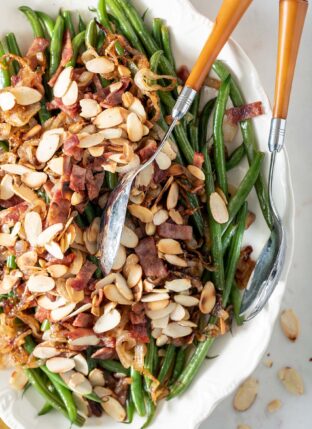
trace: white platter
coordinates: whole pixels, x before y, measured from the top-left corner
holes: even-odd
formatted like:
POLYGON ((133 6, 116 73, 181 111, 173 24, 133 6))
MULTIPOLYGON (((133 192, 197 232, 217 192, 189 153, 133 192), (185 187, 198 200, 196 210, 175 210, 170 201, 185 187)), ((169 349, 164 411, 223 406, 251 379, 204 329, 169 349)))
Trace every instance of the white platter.
MULTIPOLYGON (((219 402, 232 392, 244 378, 253 371, 263 354, 269 341, 278 312, 292 255, 294 235, 293 231, 294 203, 289 167, 286 153, 282 152, 278 158, 276 178, 274 191, 277 204, 284 223, 287 235, 287 256, 282 278, 268 304, 258 317, 241 328, 234 328, 233 333, 217 341, 215 346, 210 352, 210 356, 219 355, 216 359, 206 361, 196 379, 186 393, 177 399, 169 402, 163 401, 151 428, 160 428, 179 427, 183 429, 195 429, 209 415, 219 402)), ((148 7, 148 17, 163 17, 171 28, 177 65, 185 64, 191 67, 200 51, 211 27, 210 21, 195 11, 188 0, 140 0, 135 3, 142 12, 148 7)), ((43 402, 39 396, 30 389, 23 398, 8 387, 9 372, 0 372, 0 416, 11 429, 38 429, 43 427, 47 429, 66 429, 70 426, 63 417, 54 412, 39 418, 36 415, 43 402)), ((262 100, 266 114, 254 120, 256 134, 261 150, 266 151, 271 112, 269 102, 259 80, 256 70, 243 50, 235 42, 230 41, 223 50, 219 58, 229 66, 242 88, 247 102, 262 100)), ((1 4, 0 26, 3 36, 6 32, 14 31, 22 48, 26 49, 31 40, 31 29, 17 8, 24 3, 35 9, 43 10, 54 16, 61 6, 78 11, 88 17, 87 6, 97 5, 95 0, 50 0, 49 2, 40 0, 10 0, 1 4)), ((253 246, 255 259, 268 236, 268 230, 261 216, 255 193, 251 193, 248 205, 257 216, 256 222, 246 235, 245 242, 253 246)), ((109 429, 115 429, 122 426, 104 416, 100 419, 89 419, 85 429, 92 429, 103 426, 109 429)), ((232 183, 237 183, 243 175, 247 165, 243 166, 231 176, 232 183)), ((139 428, 142 422, 136 419, 129 428, 139 428)), ((268 156, 264 170, 268 171, 268 156)))

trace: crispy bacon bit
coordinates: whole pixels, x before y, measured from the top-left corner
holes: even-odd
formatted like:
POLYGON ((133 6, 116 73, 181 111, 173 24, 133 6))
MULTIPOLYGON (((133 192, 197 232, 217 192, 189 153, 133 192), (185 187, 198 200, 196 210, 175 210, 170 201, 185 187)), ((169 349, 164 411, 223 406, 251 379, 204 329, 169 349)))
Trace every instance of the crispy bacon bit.
POLYGON ((66 281, 66 285, 67 285, 78 291, 81 290, 85 289, 89 281, 92 277, 97 268, 97 266, 91 262, 87 260, 76 277, 75 278, 71 278, 66 281))
POLYGON ((57 259, 52 256, 48 253, 47 252, 47 256, 45 258, 47 262, 46 266, 48 266, 58 264, 67 265, 65 266, 70 266, 74 260, 76 256, 74 253, 70 253, 67 255, 65 255, 63 259, 57 259))
POLYGON ((64 154, 74 158, 76 161, 80 161, 82 158, 83 151, 79 146, 79 140, 76 134, 73 134, 65 140, 63 146, 63 150, 64 154))
POLYGON ((86 172, 86 186, 88 194, 90 200, 92 200, 98 197, 99 195, 100 190, 104 180, 104 172, 93 175, 92 171, 89 167, 86 172))
POLYGON ((62 99, 58 98, 55 97, 51 102, 47 103, 46 104, 47 109, 50 110, 60 109, 61 110, 72 119, 76 118, 79 112, 80 106, 79 108, 79 103, 77 102, 70 106, 65 106, 62 101, 62 99))
POLYGON ((92 415, 96 417, 101 417, 103 412, 101 405, 101 404, 98 403, 88 399, 88 405, 90 409, 92 415))
POLYGON ((135 325, 139 324, 146 323, 145 310, 144 304, 142 303, 137 303, 132 306, 132 310, 129 314, 129 317, 132 324, 135 325))
POLYGON ((55 73, 48 82, 49 86, 53 87, 54 86, 56 82, 58 77, 64 68, 66 64, 70 61, 73 55, 73 49, 71 41, 71 36, 70 32, 67 28, 64 34, 62 54, 60 63, 55 73))
POLYGON ((41 323, 43 323, 44 320, 49 320, 50 316, 50 310, 47 310, 39 306, 36 309, 36 311, 34 317, 41 323))
POLYGON ((167 178, 169 174, 169 170, 161 170, 156 162, 154 162, 154 173, 153 180, 155 184, 159 184, 167 180, 167 178))
POLYGON ((72 190, 77 192, 85 190, 86 174, 87 170, 77 165, 74 165, 70 176, 70 184, 69 186, 72 190))
POLYGON ((122 77, 120 81, 122 85, 119 89, 111 92, 107 95, 103 102, 100 103, 102 107, 113 107, 118 105, 121 104, 122 100, 122 95, 127 89, 131 82, 131 79, 127 77, 122 77))
POLYGON ((7 200, 4 200, 0 199, 0 207, 5 208, 9 208, 17 205, 18 204, 22 203, 24 201, 21 198, 16 195, 14 195, 14 196, 7 200))
POLYGON ((199 168, 201 168, 204 162, 204 156, 203 154, 199 152, 195 152, 194 154, 193 161, 193 165, 199 168))
POLYGON ((147 326, 146 323, 141 323, 143 324, 135 324, 130 326, 129 330, 133 338, 135 338, 138 342, 143 343, 149 343, 149 339, 147 330, 147 326))
POLYGON ((64 198, 63 185, 64 184, 60 183, 56 186, 55 186, 52 192, 52 199, 50 203, 47 218, 47 224, 50 225, 57 223, 61 223, 65 224, 68 218, 69 213, 71 205, 70 201, 66 198, 64 198))
POLYGON ((236 272, 235 277, 237 284, 240 289, 245 289, 247 286, 250 277, 254 269, 255 265, 256 264, 254 260, 252 260, 250 256, 254 249, 250 246, 246 246, 241 250, 240 257, 237 268, 236 272))
POLYGON ((91 314, 85 313, 82 313, 78 314, 73 322, 73 326, 75 327, 82 328, 90 328, 93 326, 94 320, 94 316, 91 314))
POLYGON ((181 65, 177 71, 177 75, 180 80, 181 80, 184 85, 185 83, 188 78, 190 73, 188 67, 185 65, 181 65))
POLYGON ((123 405, 125 405, 128 396, 129 382, 124 378, 122 378, 118 380, 115 388, 114 391, 118 398, 119 402, 123 405))
POLYGON ((162 278, 167 277, 168 273, 167 269, 164 263, 158 256, 156 245, 153 237, 147 237, 140 241, 138 246, 135 248, 135 252, 138 256, 140 260, 140 263, 143 269, 145 276, 158 277, 162 278))
POLYGON ((96 94, 95 95, 97 100, 100 101, 101 101, 107 97, 110 91, 109 92, 109 87, 103 88, 103 87, 99 78, 97 74, 96 73, 93 77, 93 82, 95 86, 96 90, 96 94))
POLYGON ((35 70, 38 64, 38 58, 37 54, 44 52, 45 50, 49 45, 49 41, 44 38, 38 37, 36 37, 33 41, 30 47, 27 52, 26 56, 30 63, 31 69, 35 70))
POLYGON ((193 236, 193 231, 192 226, 186 225, 178 225, 171 223, 165 222, 157 227, 157 233, 158 233, 160 237, 176 239, 181 240, 191 240, 193 236))
POLYGON ((94 335, 94 331, 92 329, 84 328, 75 328, 74 330, 66 332, 64 334, 67 338, 72 340, 77 339, 81 337, 87 336, 94 335))
POLYGON ((236 124, 239 122, 261 115, 264 113, 263 106, 261 101, 260 101, 252 103, 243 105, 244 106, 235 107, 231 108, 226 111, 226 114, 228 119, 230 123, 236 124))
POLYGON ((157 145, 155 141, 153 140, 148 140, 148 143, 138 151, 138 153, 140 157, 142 163, 146 161, 155 153, 157 149, 157 145))
POLYGON ((15 223, 19 220, 21 215, 25 213, 29 206, 30 205, 26 202, 22 202, 12 207, 10 207, 4 210, 0 211, 0 225, 7 224, 13 225, 15 223))
POLYGON ((103 347, 99 349, 96 352, 91 355, 92 358, 97 359, 101 359, 105 360, 108 359, 112 359, 115 357, 116 353, 114 348, 107 347, 103 347))

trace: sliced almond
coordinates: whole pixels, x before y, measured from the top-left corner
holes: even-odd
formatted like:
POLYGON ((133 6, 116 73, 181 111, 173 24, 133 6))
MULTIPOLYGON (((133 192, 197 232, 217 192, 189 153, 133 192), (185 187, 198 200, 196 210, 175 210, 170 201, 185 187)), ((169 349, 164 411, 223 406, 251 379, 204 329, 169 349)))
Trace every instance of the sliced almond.
POLYGON ((6 175, 2 178, 0 188, 0 199, 5 200, 7 200, 13 197, 14 195, 13 186, 13 177, 8 174, 4 174, 6 175))
POLYGON ((150 184, 153 178, 154 174, 154 167, 153 163, 152 163, 142 170, 137 176, 135 181, 135 185, 137 188, 144 187, 148 187, 150 184))
POLYGON ((119 270, 122 268, 126 261, 126 251, 124 246, 122 245, 120 245, 118 249, 117 254, 112 267, 113 270, 119 270))
POLYGON ((54 373, 63 373, 71 370, 75 367, 75 363, 73 359, 61 357, 55 357, 51 358, 46 361, 46 365, 49 370, 54 373))
POLYGON ((47 276, 41 275, 31 275, 28 280, 27 283, 27 287, 30 292, 35 292, 33 293, 39 292, 43 293, 51 291, 55 286, 55 282, 53 278, 47 276))
POLYGON ((21 198, 25 201, 29 203, 31 203, 37 199, 37 195, 33 190, 28 187, 24 185, 14 185, 13 184, 12 189, 15 195, 19 196, 21 198))
POLYGON ((70 378, 68 384, 69 387, 75 392, 82 395, 86 395, 92 393, 92 386, 90 382, 82 374, 78 373, 74 373, 70 378))
POLYGON ((170 305, 168 301, 167 307, 166 305, 164 308, 157 310, 146 310, 146 315, 152 320, 162 319, 163 318, 169 315, 176 307, 177 306, 173 303, 170 303, 170 305))
POLYGON ((53 241, 51 241, 51 242, 44 245, 45 249, 49 252, 48 253, 57 259, 63 259, 64 257, 64 253, 63 253, 59 244, 53 241))
POLYGON ((58 264, 53 264, 47 268, 47 272, 54 278, 58 278, 62 277, 68 272, 68 268, 66 265, 58 264))
POLYGON ((155 160, 160 170, 167 170, 171 165, 171 160, 166 153, 162 152, 160 152, 157 156, 155 160))
POLYGON ((40 215, 36 212, 27 212, 25 218, 24 223, 24 227, 27 239, 29 243, 33 246, 37 245, 37 240, 42 231, 42 223, 40 215))
POLYGON ((77 355, 73 357, 73 359, 75 363, 75 370, 79 372, 86 376, 88 375, 89 371, 88 363, 85 357, 81 354, 77 354, 77 355))
POLYGON ((133 101, 129 107, 129 109, 130 111, 135 113, 140 119, 143 122, 147 121, 146 120, 146 113, 143 105, 140 100, 136 97, 135 98, 134 96, 133 101))
POLYGON ((181 254, 184 252, 183 251, 180 244, 177 240, 171 239, 160 239, 158 243, 157 242, 157 247, 160 252, 167 254, 175 255, 176 254, 181 254))
POLYGON ((59 321, 63 319, 67 316, 73 311, 76 306, 76 304, 74 303, 70 303, 66 305, 58 308, 51 311, 51 319, 56 322, 57 321, 59 321))
POLYGON ((52 172, 56 174, 61 176, 63 173, 64 158, 62 157, 56 157, 58 158, 53 158, 48 162, 48 166, 52 172))
POLYGON ((80 414, 81 414, 85 417, 89 417, 91 416, 91 412, 89 408, 89 404, 88 402, 82 395, 75 392, 72 393, 72 394, 74 402, 80 414))
POLYGON ((65 298, 63 297, 57 297, 54 301, 50 300, 48 296, 47 295, 43 295, 38 298, 38 305, 43 308, 47 310, 52 310, 60 307, 65 305, 67 302, 65 298))
POLYGON ((229 219, 229 215, 227 207, 223 199, 217 192, 213 192, 210 196, 209 198, 209 202, 211 213, 214 219, 217 223, 222 224, 226 223, 229 219))
POLYGON ((38 256, 36 252, 34 251, 28 251, 17 257, 16 260, 17 265, 21 271, 26 272, 30 269, 36 266, 38 260, 38 256))
POLYGON ((4 171, 10 174, 21 175, 25 174, 32 171, 32 170, 25 166, 20 164, 2 164, 0 167, 2 171, 4 171))
POLYGON ((114 328, 117 327, 120 322, 121 318, 120 312, 118 310, 114 309, 102 315, 96 322, 93 329, 95 333, 101 333, 109 331, 114 328))
POLYGON ((170 281, 166 281, 165 286, 165 288, 171 291, 177 292, 181 292, 189 289, 192 287, 191 282, 189 279, 177 279, 170 281))
POLYGON ((147 236, 153 236, 156 232, 156 225, 153 223, 147 223, 145 226, 145 232, 147 236))
POLYGON ((119 107, 113 107, 113 108, 109 108, 105 110, 98 115, 96 117, 94 121, 93 122, 98 128, 103 129, 108 128, 112 128, 122 123, 123 122, 123 118, 119 107))
POLYGON ((287 309, 289 310, 284 310, 281 315, 280 320, 281 326, 284 333, 289 340, 294 341, 298 338, 300 330, 300 323, 298 318, 292 309, 287 309))
POLYGON ((161 310, 165 308, 169 305, 169 299, 163 299, 165 300, 155 301, 151 301, 146 303, 146 309, 149 311, 156 311, 161 310))
POLYGON ((133 142, 137 142, 141 140, 143 136, 143 126, 140 120, 136 114, 132 112, 128 115, 127 120, 127 132, 129 140, 133 142))
POLYGON ((97 368, 94 368, 90 373, 88 378, 92 386, 95 387, 99 386, 100 387, 104 387, 105 383, 104 372, 97 368))
POLYGON ((163 334, 159 336, 156 340, 156 344, 158 347, 162 347, 163 345, 167 344, 168 340, 168 337, 165 335, 163 334))
POLYGON ((114 283, 116 278, 116 273, 110 273, 105 277, 97 282, 96 281, 95 288, 97 290, 101 289, 105 286, 114 283))
POLYGON ((141 220, 142 222, 147 223, 151 223, 153 220, 153 215, 152 211, 145 207, 138 205, 134 204, 130 204, 128 207, 128 209, 132 216, 133 216, 141 220))
POLYGON ((72 81, 71 80, 72 75, 73 71, 73 67, 66 67, 60 74, 53 88, 53 92, 54 96, 58 98, 62 98, 64 96, 68 89, 72 81))
POLYGON ((99 344, 100 340, 96 335, 86 335, 70 341, 70 344, 73 346, 95 346, 99 344))
POLYGON ((287 391, 295 395, 303 395, 304 391, 304 386, 303 381, 301 376, 296 369, 289 367, 285 367, 281 369, 280 369, 278 373, 279 378, 283 384, 287 391))
POLYGON ((50 134, 44 133, 41 138, 38 146, 36 152, 36 157, 38 161, 43 163, 49 161, 53 156, 57 150, 59 145, 60 137, 58 134, 50 134))
POLYGON ((171 322, 173 323, 169 323, 165 329, 163 329, 163 333, 169 337, 174 338, 179 338, 187 336, 191 334, 192 333, 192 329, 189 327, 185 327, 178 324, 179 323, 171 322))
POLYGON ((13 88, 12 87, 10 91, 14 96, 18 105, 27 106, 36 103, 42 99, 42 94, 37 90, 36 89, 25 86, 17 86, 13 88))
POLYGON ((141 301, 144 302, 148 303, 149 302, 160 301, 169 299, 169 294, 167 293, 149 293, 151 294, 147 294, 142 297, 141 301))
POLYGON ((131 265, 128 270, 127 281, 129 287, 131 288, 135 286, 141 279, 143 274, 142 267, 138 264, 133 264, 135 265, 131 265))
POLYGON ((0 246, 10 247, 14 246, 16 241, 17 237, 12 236, 11 234, 5 233, 0 233, 0 246))
POLYGON ((38 189, 43 185, 45 184, 47 180, 47 175, 45 174, 47 173, 34 171, 35 172, 29 172, 21 176, 21 180, 29 187, 32 189, 38 189))
POLYGON ((8 111, 12 109, 15 105, 16 101, 14 96, 11 92, 7 91, 3 91, 5 92, 0 93, 0 108, 4 111, 8 111))
POLYGON ((110 284, 112 285, 106 285, 104 288, 104 293, 107 299, 108 299, 111 301, 116 302, 121 305, 130 305, 133 303, 132 302, 124 297, 118 290, 116 286, 117 285, 110 284))
MULTIPOLYGON (((123 130, 120 128, 108 128, 101 131, 100 132, 104 139, 110 140, 113 139, 117 139, 121 138, 123 134, 123 130)), ((111 143, 114 144, 114 141, 111 143)))
POLYGON ((175 304, 175 308, 174 309, 170 314, 170 319, 178 322, 185 318, 186 312, 184 308, 181 304, 175 304))
POLYGON ((110 73, 114 70, 115 66, 113 62, 108 59, 104 57, 97 57, 87 61, 85 65, 87 70, 93 73, 104 74, 110 73))
POLYGON ((60 353, 60 351, 54 347, 46 346, 39 344, 34 349, 32 355, 40 359, 48 359, 59 355, 60 353))
POLYGON ((170 187, 167 198, 167 202, 166 202, 170 217, 172 217, 172 213, 170 216, 170 211, 175 208, 178 202, 179 196, 179 188, 177 183, 175 182, 173 182, 170 187))
POLYGON ((83 99, 78 103, 80 103, 81 111, 80 116, 81 116, 88 119, 96 116, 101 112, 101 108, 97 102, 96 100, 90 99, 83 99))
POLYGON ((187 168, 190 173, 196 178, 203 181, 205 180, 205 175, 202 170, 194 165, 188 165, 187 168))
POLYGON ((50 226, 40 233, 38 237, 37 238, 37 245, 40 246, 44 246, 45 244, 50 242, 63 228, 63 224, 61 223, 57 223, 50 226))
POLYGON ((105 412, 116 421, 121 422, 123 422, 126 418, 126 412, 124 408, 122 406, 119 401, 111 396, 108 396, 103 399, 102 406, 105 412))
POLYGON ((90 155, 96 158, 97 157, 101 157, 103 154, 105 149, 104 146, 94 146, 96 147, 92 147, 88 148, 90 155))
POLYGON ((153 320, 152 323, 152 328, 159 328, 163 329, 164 328, 168 325, 169 321, 169 316, 165 316, 165 317, 158 319, 153 320))
POLYGON ((195 297, 181 294, 182 295, 175 295, 174 297, 174 301, 184 306, 185 307, 190 307, 198 305, 199 301, 199 299, 195 297))
POLYGON ((135 248, 138 244, 139 240, 137 235, 133 230, 129 228, 125 225, 122 231, 120 243, 127 248, 135 248))
POLYGON ((103 135, 100 133, 95 133, 97 134, 93 134, 86 136, 80 140, 79 145, 80 148, 89 148, 95 146, 96 146, 102 143, 104 139, 103 135))
POLYGON ((92 303, 87 303, 82 305, 74 311, 67 315, 65 319, 63 320, 66 320, 75 316, 88 310, 92 308, 92 303))
POLYGON ((187 261, 186 261, 180 257, 176 256, 178 255, 173 255, 165 254, 164 257, 167 262, 173 265, 181 267, 186 267, 188 266, 187 261))
POLYGON ((74 105, 77 101, 78 97, 78 86, 76 81, 72 81, 68 89, 64 95, 62 97, 62 101, 65 106, 70 106, 74 105))
POLYGON ((119 292, 127 299, 131 301, 132 299, 133 301, 133 294, 125 279, 120 273, 116 273, 115 282, 115 284, 119 292))
POLYGON ((199 303, 199 307, 200 311, 204 314, 210 314, 213 309, 216 303, 216 293, 214 285, 211 281, 208 281, 205 285, 201 293, 200 301, 199 303))
POLYGON ((282 402, 280 400, 276 399, 271 401, 270 401, 267 406, 267 410, 271 413, 275 412, 276 411, 281 408, 282 404, 282 402))
POLYGON ((237 391, 234 397, 233 404, 234 409, 238 411, 246 411, 252 406, 256 399, 259 386, 259 381, 253 378, 248 378, 245 382, 241 384, 237 391))
POLYGON ((153 220, 154 225, 158 226, 165 222, 169 217, 168 211, 163 209, 162 209, 155 213, 153 220))
POLYGON ((113 391, 109 388, 101 386, 95 386, 93 390, 95 394, 101 398, 102 399, 113 394, 113 391))

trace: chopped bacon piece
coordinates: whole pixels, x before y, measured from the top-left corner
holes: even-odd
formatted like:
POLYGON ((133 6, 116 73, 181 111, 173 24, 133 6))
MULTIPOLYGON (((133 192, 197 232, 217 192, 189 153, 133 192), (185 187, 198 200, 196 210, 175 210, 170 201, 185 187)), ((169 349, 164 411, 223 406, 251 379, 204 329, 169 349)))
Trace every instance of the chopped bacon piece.
POLYGON ((72 169, 72 161, 70 156, 63 156, 63 164, 62 179, 61 177, 62 182, 69 182, 72 169))
POLYGON ((86 184, 88 195, 90 200, 92 200, 98 197, 99 195, 100 190, 104 180, 104 172, 93 175, 92 170, 88 167, 86 174, 86 184))
POLYGON ((188 67, 185 65, 181 65, 177 71, 177 74, 178 78, 183 82, 181 83, 185 83, 188 78, 190 73, 188 67))
POLYGON ((70 253, 62 258, 64 259, 59 259, 55 258, 51 255, 48 253, 45 258, 45 259, 47 262, 46 266, 48 266, 56 264, 60 264, 68 266, 70 266, 74 260, 76 256, 74 253, 70 253))
POLYGON ((41 323, 43 323, 44 320, 49 320, 50 316, 50 310, 47 310, 42 307, 38 306, 36 308, 35 316, 34 314, 35 319, 39 321, 41 323))
POLYGON ((143 343, 149 343, 149 339, 147 329, 147 324, 145 323, 140 323, 142 324, 137 324, 133 325, 133 323, 130 327, 129 330, 133 338, 135 338, 138 342, 143 343))
POLYGON ((66 284, 67 285, 78 291, 81 290, 85 289, 89 281, 92 277, 97 268, 97 266, 91 262, 87 260, 75 278, 71 278, 67 279, 66 284))
POLYGON ((84 150, 79 147, 79 140, 76 134, 73 134, 65 140, 63 146, 63 150, 64 154, 74 158, 76 161, 80 161, 82 158, 83 151, 84 150))
POLYGON ((51 225, 57 223, 61 223, 65 224, 68 218, 69 213, 71 205, 70 201, 66 198, 64 198, 63 186, 64 184, 60 183, 52 189, 52 199, 49 205, 49 209, 47 217, 47 225, 51 225))
POLYGON ((59 98, 55 97, 51 102, 47 103, 46 104, 47 109, 50 110, 58 109, 62 110, 65 114, 72 118, 76 118, 79 112, 79 103, 77 102, 72 105, 68 106, 64 105, 61 98, 59 98))
POLYGON ((85 190, 86 180, 86 174, 87 170, 84 168, 77 165, 74 165, 70 176, 70 184, 69 186, 72 190, 77 192, 85 190))
POLYGON ((27 52, 26 57, 29 60, 30 66, 33 70, 35 70, 37 66, 41 61, 38 61, 38 55, 36 55, 45 51, 45 50, 49 45, 49 41, 44 38, 40 37, 36 37, 33 41, 30 47, 27 52))
POLYGON ((148 142, 144 147, 139 149, 138 153, 142 163, 146 161, 155 153, 157 149, 157 145, 155 141, 153 140, 148 140, 148 142))
POLYGON ((64 68, 66 64, 70 61, 73 55, 73 50, 70 31, 66 28, 63 39, 63 46, 61 60, 59 65, 56 71, 49 81, 48 84, 52 87, 54 86, 56 82, 58 77, 64 68))
POLYGON ((66 337, 72 340, 77 339, 81 337, 87 336, 94 335, 94 331, 92 329, 84 328, 75 328, 74 330, 66 332, 64 334, 66 337))
POLYGON ((15 195, 9 199, 5 200, 0 199, 0 207, 5 208, 9 208, 17 205, 18 204, 22 203, 24 201, 21 198, 16 195, 15 195))
POLYGON ((107 347, 103 347, 99 349, 96 352, 91 355, 92 358, 97 359, 104 359, 102 360, 108 359, 112 359, 115 357, 116 353, 115 349, 113 348, 107 347))
POLYGON ((92 400, 87 399, 89 408, 91 412, 91 416, 92 415, 96 417, 101 417, 103 413, 103 410, 101 404, 96 402, 92 400))
POLYGON ((195 152, 194 154, 193 161, 193 165, 199 168, 201 168, 204 162, 204 156, 203 154, 199 152, 195 152))
POLYGON ((226 111, 226 114, 228 119, 230 123, 236 124, 241 121, 243 121, 263 114, 264 113, 263 106, 261 101, 260 101, 252 103, 243 105, 244 106, 235 107, 231 108, 226 111))
POLYGON ((73 326, 75 327, 82 328, 90 328, 93 326, 94 320, 94 316, 91 314, 85 313, 82 313, 78 314, 73 322, 73 326))
POLYGON ((132 310, 129 314, 129 316, 130 320, 133 325, 139 324, 146 323, 145 310, 144 304, 142 303, 137 303, 132 306, 132 310))
POLYGON ((128 395, 129 384, 128 380, 124 378, 120 378, 117 382, 116 386, 114 390, 115 394, 116 394, 119 401, 123 406, 124 404, 125 406, 128 395))
POLYGON ((100 103, 102 107, 107 107, 105 108, 112 107, 116 106, 122 103, 122 95, 127 89, 131 82, 131 79, 127 77, 122 77, 120 81, 122 85, 121 86, 118 90, 113 91, 108 94, 104 100, 100 103))
POLYGON ((181 240, 191 240, 193 235, 193 231, 192 226, 186 225, 177 225, 172 223, 166 222, 157 227, 157 233, 158 233, 160 237, 176 239, 181 240))
POLYGON ((161 170, 156 162, 154 162, 154 173, 153 180, 155 184, 159 184, 163 182, 167 179, 168 175, 168 170, 161 170))
POLYGON ((12 207, 10 207, 4 210, 0 211, 0 225, 7 224, 14 225, 19 219, 21 215, 25 213, 29 206, 30 205, 26 202, 22 202, 22 203, 16 205, 12 207))
POLYGON ((164 263, 158 256, 156 245, 153 237, 147 237, 140 241, 138 246, 135 248, 135 252, 138 256, 140 260, 140 263, 143 269, 145 276, 158 277, 162 278, 167 277, 168 273, 167 269, 164 263))
POLYGON ((240 256, 235 275, 235 278, 237 282, 237 286, 241 289, 245 289, 247 287, 249 279, 254 269, 256 262, 252 260, 250 256, 253 251, 253 249, 251 246, 247 246, 242 249, 241 248, 240 256))

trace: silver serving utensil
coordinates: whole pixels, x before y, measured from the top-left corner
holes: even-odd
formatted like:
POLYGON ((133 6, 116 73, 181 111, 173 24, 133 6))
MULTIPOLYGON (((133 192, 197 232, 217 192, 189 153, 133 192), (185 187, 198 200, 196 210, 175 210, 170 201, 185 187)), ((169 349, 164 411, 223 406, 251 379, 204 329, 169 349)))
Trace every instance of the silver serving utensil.
POLYGON ((286 240, 284 228, 273 201, 273 178, 276 156, 282 149, 284 145, 286 124, 290 95, 298 51, 308 5, 308 0, 280 0, 278 57, 276 77, 275 99, 268 146, 271 153, 268 188, 269 192, 269 198, 272 214, 272 225, 271 234, 258 259, 253 274, 243 295, 240 313, 246 320, 250 320, 260 312, 268 301, 278 282, 284 265, 286 248, 286 240))
POLYGON ((249 6, 252 0, 224 0, 220 9, 212 31, 192 70, 180 95, 177 100, 172 112, 173 121, 162 140, 155 154, 146 162, 142 165, 124 175, 120 182, 111 194, 108 201, 102 218, 100 242, 99 248, 101 256, 100 261, 102 270, 107 274, 111 271, 119 246, 122 231, 124 224, 131 187, 133 181, 137 174, 153 162, 170 136, 176 124, 188 111, 193 101, 196 94, 200 89, 211 67, 217 56, 229 38, 234 29, 249 6))

